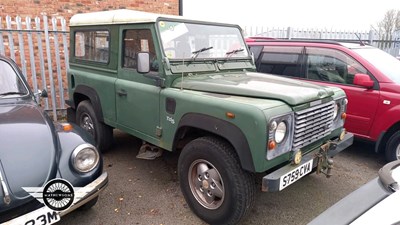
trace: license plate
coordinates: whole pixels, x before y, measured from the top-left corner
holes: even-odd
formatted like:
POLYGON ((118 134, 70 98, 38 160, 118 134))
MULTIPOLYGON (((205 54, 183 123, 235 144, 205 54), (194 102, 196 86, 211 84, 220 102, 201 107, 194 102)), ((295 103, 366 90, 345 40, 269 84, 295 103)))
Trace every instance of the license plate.
POLYGON ((297 167, 291 171, 280 177, 279 189, 280 191, 292 184, 304 176, 312 171, 313 165, 313 160, 311 160, 297 167))
POLYGON ((4 224, 8 224, 12 225, 13 224, 32 225, 47 224, 45 225, 53 224, 59 221, 60 217, 58 213, 46 207, 42 207, 42 208, 36 210, 7 222, 4 224))

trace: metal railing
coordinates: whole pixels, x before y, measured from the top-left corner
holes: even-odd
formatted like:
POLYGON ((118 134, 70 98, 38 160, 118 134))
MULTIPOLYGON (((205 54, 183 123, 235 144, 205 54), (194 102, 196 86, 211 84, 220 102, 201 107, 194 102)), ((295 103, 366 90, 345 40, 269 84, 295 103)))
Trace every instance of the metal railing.
POLYGON ((393 33, 389 35, 382 34, 374 30, 366 31, 340 31, 324 29, 301 29, 289 27, 285 28, 274 28, 259 26, 244 26, 245 37, 252 37, 256 36, 273 38, 286 39, 321 39, 328 40, 351 41, 357 41, 361 40, 371 45, 381 49, 389 53, 394 56, 400 56, 400 31, 393 33))
POLYGON ((65 105, 64 100, 67 94, 66 87, 66 72, 68 68, 68 33, 65 18, 50 18, 51 28, 49 25, 49 20, 47 16, 43 16, 42 20, 38 17, 32 19, 27 16, 23 22, 20 16, 16 16, 14 21, 10 16, 6 16, 4 21, 0 16, 0 54, 7 56, 16 61, 34 92, 41 90, 46 89, 49 94, 48 98, 42 100, 45 111, 50 111, 55 121, 61 116, 65 116, 65 105))

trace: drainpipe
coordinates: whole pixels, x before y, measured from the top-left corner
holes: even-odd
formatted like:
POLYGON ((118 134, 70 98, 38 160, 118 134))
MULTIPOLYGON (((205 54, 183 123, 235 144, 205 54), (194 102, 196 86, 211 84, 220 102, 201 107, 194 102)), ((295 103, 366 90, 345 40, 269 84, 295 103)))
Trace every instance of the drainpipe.
POLYGON ((179 0, 179 7, 178 5, 179 9, 179 16, 183 16, 183 0, 179 0))

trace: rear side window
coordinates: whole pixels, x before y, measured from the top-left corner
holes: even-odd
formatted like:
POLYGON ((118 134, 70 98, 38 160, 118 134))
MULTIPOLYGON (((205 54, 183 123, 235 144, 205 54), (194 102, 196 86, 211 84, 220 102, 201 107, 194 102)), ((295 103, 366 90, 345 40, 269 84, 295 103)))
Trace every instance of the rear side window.
POLYGON ((258 72, 274 74, 289 76, 297 77, 301 77, 301 55, 303 47, 284 47, 266 46, 263 50, 258 59, 257 64, 257 68, 258 72))
POLYGON ((80 31, 75 33, 75 58, 82 60, 92 61, 104 63, 108 63, 109 59, 109 31, 80 31))

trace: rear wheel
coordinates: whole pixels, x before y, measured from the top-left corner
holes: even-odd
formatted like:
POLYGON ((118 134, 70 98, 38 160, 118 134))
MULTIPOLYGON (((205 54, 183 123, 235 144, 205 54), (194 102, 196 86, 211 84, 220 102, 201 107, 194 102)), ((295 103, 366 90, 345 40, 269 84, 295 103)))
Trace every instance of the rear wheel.
POLYGON ((240 162, 231 145, 220 139, 212 137, 202 137, 192 141, 184 147, 179 158, 178 168, 180 184, 182 192, 189 206, 196 215, 208 223, 213 224, 235 224, 239 222, 241 218, 248 213, 254 201, 255 189, 255 184, 253 175, 243 170, 240 166, 240 162))
POLYGON ((386 145, 385 152, 386 160, 390 162, 390 161, 394 161, 400 159, 400 131, 397 131, 391 135, 386 145))
POLYGON ((80 102, 77 108, 76 119, 76 123, 90 134, 94 139, 96 143, 96 147, 102 152, 103 152, 109 149, 111 145, 113 132, 111 127, 99 121, 91 104, 89 100, 87 100, 80 102))

